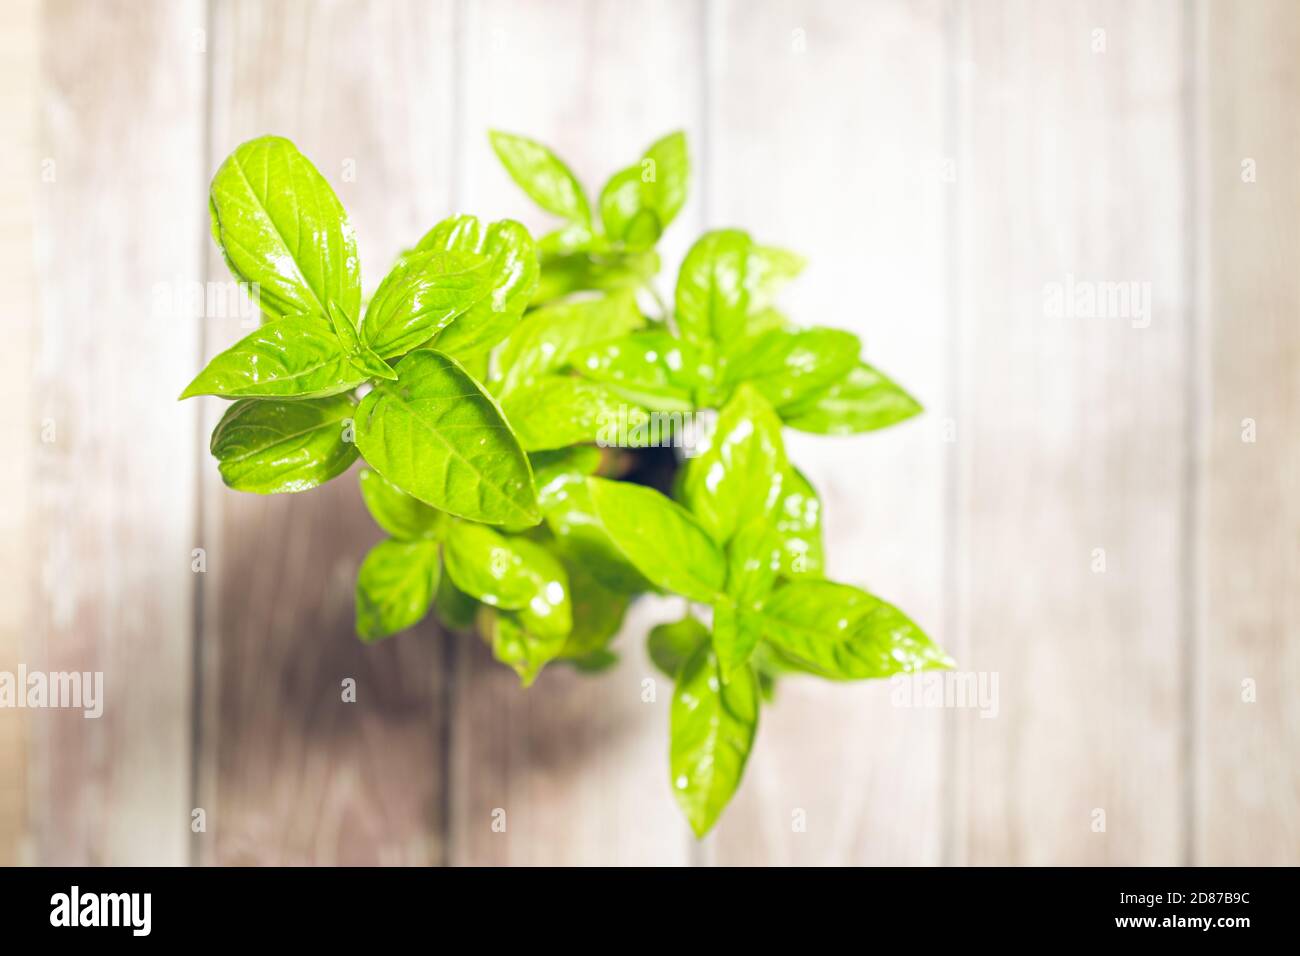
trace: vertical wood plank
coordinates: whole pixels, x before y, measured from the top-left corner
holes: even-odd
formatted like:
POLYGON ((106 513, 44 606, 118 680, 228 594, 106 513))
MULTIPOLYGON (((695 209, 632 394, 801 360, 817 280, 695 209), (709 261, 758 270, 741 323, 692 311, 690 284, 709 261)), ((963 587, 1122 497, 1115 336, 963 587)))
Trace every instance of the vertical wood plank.
MULTIPOLYGON (((944 645, 945 473, 950 447, 941 440, 943 420, 952 415, 946 386, 945 211, 953 186, 945 181, 944 12, 938 3, 887 2, 849 11, 838 2, 763 1, 718 3, 711 33, 709 227, 745 227, 761 241, 794 249, 809 258, 809 267, 782 299, 796 322, 847 328, 862 337, 865 355, 916 394, 929 410, 924 417, 875 435, 836 439, 787 432, 788 452, 821 491, 827 519, 828 574, 894 600, 944 645)), ((923 864, 939 862, 943 821, 941 799, 942 714, 892 706, 889 682, 838 685, 793 677, 780 683, 775 703, 764 708, 746 782, 717 830, 713 858, 721 864, 923 864)))
MULTIPOLYGON (((593 678, 553 664, 528 691, 476 641, 465 647, 456 672, 451 857, 458 864, 670 864, 687 862, 688 837, 669 790, 667 764, 668 695, 661 681, 655 703, 642 702, 641 680, 657 677, 644 653, 644 633, 671 612, 663 604, 645 600, 635 605, 615 646, 623 658, 615 670, 593 678), (492 831, 493 814, 498 808, 506 812, 506 832, 492 831)), ((465 4, 463 108, 459 135, 464 182, 461 205, 478 216, 518 218, 538 234, 554 226, 509 181, 487 144, 487 129, 499 128, 528 135, 553 146, 593 194, 609 174, 635 160, 645 146, 672 129, 686 128, 699 170, 702 4, 688 0, 663 0, 631 6, 575 0, 542 4, 508 1, 465 4)), ((670 291, 680 257, 699 227, 699 173, 695 175, 691 199, 661 245, 664 262, 659 288, 670 291)))
POLYGON ((1300 326, 1300 208, 1300 10, 1294 3, 1271 1, 1237 5, 1214 3, 1199 5, 1205 93, 1203 143, 1207 153, 1201 206, 1206 252, 1209 415, 1204 493, 1203 591, 1206 617, 1200 668, 1201 716, 1196 834, 1197 862, 1216 865, 1295 865, 1300 862, 1300 828, 1295 811, 1300 785, 1300 654, 1295 638, 1300 631, 1300 326))
POLYGON ((194 493, 195 411, 176 402, 177 384, 194 370, 199 333, 189 311, 167 294, 196 273, 205 214, 199 163, 203 108, 203 60, 192 44, 193 31, 203 24, 201 2, 96 3, 52 0, 44 8, 42 167, 37 232, 41 298, 33 410, 38 424, 34 530, 37 571, 33 670, 103 672, 103 716, 96 720, 68 710, 29 711, 38 762, 32 767, 36 860, 45 864, 176 864, 185 862, 189 819, 194 493))
MULTIPOLYGON (((431 620, 414 631, 375 646, 363 646, 353 634, 353 587, 356 570, 367 548, 382 536, 364 511, 354 471, 308 493, 261 498, 224 489, 210 458, 202 463, 208 572, 204 580, 204 694, 202 798, 210 828, 196 837, 198 858, 211 863, 344 864, 427 863, 443 859, 443 678, 440 667, 445 639, 431 620), (344 703, 340 686, 348 677, 356 681, 356 703, 344 703)), ((260 134, 276 133, 293 139, 333 185, 356 227, 365 290, 373 290, 398 254, 450 208, 453 96, 452 3, 216 1, 210 45, 214 74, 207 176, 237 144, 260 134)), ((208 355, 247 332, 236 318, 208 317, 208 355)), ((223 283, 229 276, 209 240, 208 276, 223 283)), ((207 399, 209 428, 223 408, 207 399)))
MULTIPOLYGON (((33 416, 31 393, 37 303, 33 243, 36 198, 41 184, 37 132, 41 80, 39 58, 41 12, 37 0, 24 0, 8 8, 6 27, 0 38, 0 61, 6 63, 9 75, 0 92, 0 117, 8 134, 8 145, 0 154, 0 309, 7 331, 5 348, 0 351, 0 405, 6 409, 2 433, 5 453, 0 459, 0 497, 5 502, 0 517, 0 672, 16 673, 24 661, 30 622, 28 616, 33 584, 30 509, 34 494, 32 463, 39 427, 33 416)), ((27 773, 28 720, 24 711, 0 712, 0 866, 12 866, 24 859, 28 825, 27 773)))
POLYGON ((1186 273, 1188 159, 1182 4, 1052 3, 963 4, 960 56, 964 134, 960 197, 962 399, 957 431, 961 448, 963 665, 999 674, 1000 704, 998 719, 961 723, 955 861, 979 864, 1173 864, 1181 861, 1186 827, 1184 691, 1187 663, 1184 552, 1191 545, 1186 525, 1187 395, 1190 275, 1186 273), (1089 316, 1088 293, 1107 296, 1102 283, 1138 283, 1150 292, 1149 316, 1116 302, 1089 316))

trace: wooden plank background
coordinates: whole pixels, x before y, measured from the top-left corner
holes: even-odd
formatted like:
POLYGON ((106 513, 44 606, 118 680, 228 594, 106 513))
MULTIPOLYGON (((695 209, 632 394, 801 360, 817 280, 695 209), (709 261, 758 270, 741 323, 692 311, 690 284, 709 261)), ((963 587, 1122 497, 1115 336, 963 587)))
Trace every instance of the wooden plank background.
POLYGON ((960 354, 963 556, 963 666, 999 674, 1000 708, 996 720, 960 720, 958 862, 1159 864, 1180 860, 1183 828, 1181 682, 1187 644, 1182 615, 1186 437, 1185 370, 1189 325, 1185 221, 1183 7, 1085 2, 1058 9, 1030 2, 965 10, 960 58, 971 65, 963 91, 961 226, 960 354), (1138 281, 1150 289, 1150 318, 1052 316, 1045 306, 1050 283, 1065 284, 1138 281))
POLYGON ((1300 247, 1300 62, 1300 12, 1293 3, 1271 2, 1229 9, 1217 3, 1202 11, 1203 121, 1208 131, 1198 203, 1206 269, 1205 353, 1200 371, 1207 385, 1199 511, 1204 631, 1199 654, 1197 740, 1201 753, 1195 840, 1196 858, 1219 864, 1295 865, 1300 854, 1300 824, 1295 811, 1300 785, 1300 659, 1300 501, 1295 494, 1300 463, 1300 247))
MULTIPOLYGON (((20 317, 32 315, 36 307, 34 240, 37 192, 32 187, 33 170, 39 168, 37 103, 41 79, 38 44, 40 10, 36 0, 25 0, 10 8, 10 27, 0 35, 0 55, 13 75, 0 89, 0 114, 9 133, 9 145, 0 155, 0 190, 5 190, 0 203, 0 308, 10 337, 8 347, 0 351, 0 400, 8 412, 1 427, 7 453, 0 458, 0 493, 7 506, 0 513, 0 581, 12 582, 0 604, 0 670, 14 672, 25 659, 24 648, 35 578, 30 563, 33 542, 31 512, 34 490, 30 479, 35 453, 33 433, 37 428, 31 395, 36 324, 20 317)), ((30 842, 26 826, 28 741, 29 728, 25 713, 8 713, 0 723, 0 865, 29 858, 30 842)))
MULTIPOLYGON (((945 616, 944 565, 947 556, 945 486, 951 446, 942 440, 942 421, 953 414, 947 389, 945 224, 951 186, 943 180, 943 161, 950 156, 945 88, 945 11, 939 4, 891 2, 874 6, 871 18, 845 17, 843 4, 770 2, 718 4, 709 25, 711 98, 708 177, 703 185, 712 224, 743 224, 763 241, 786 245, 808 256, 810 266, 789 294, 790 312, 858 333, 869 355, 923 397, 930 414, 887 432, 854 440, 790 434, 789 451, 823 494, 828 523, 827 553, 835 577, 891 596, 933 634, 942 632, 945 616)), ((942 837, 942 713, 891 707, 888 682, 842 686, 792 679, 778 688, 778 705, 764 711, 749 780, 716 837, 717 863, 939 863, 942 837)))
POLYGON ((103 670, 108 700, 102 720, 49 711, 0 711, 0 863, 785 864, 1300 863, 1300 651, 1300 498, 1300 9, 1293 2, 942 0, 659 0, 634 6, 602 0, 284 0, 238 0, 25 3, 3 39, 21 78, 0 100, 17 148, 6 152, 4 311, 17 331, 4 353, 7 443, 0 669, 103 670), (268 131, 292 137, 335 185, 356 226, 367 289, 404 245, 452 210, 547 224, 508 181, 485 143, 493 126, 549 141, 592 188, 666 130, 686 129, 696 164, 691 201, 665 242, 662 290, 700 229, 734 224, 808 255, 812 265, 786 299, 796 318, 847 327, 927 404, 927 416, 875 437, 789 440, 826 499, 832 574, 896 598, 970 670, 998 680, 997 713, 894 707, 890 686, 788 681, 767 711, 745 784, 716 835, 697 844, 679 818, 667 786, 667 693, 643 703, 645 627, 676 612, 671 601, 644 602, 630 615, 618 668, 596 679, 555 667, 527 692, 472 638, 441 634, 435 624, 369 649, 351 637, 351 578, 376 533, 349 476, 307 495, 258 498, 223 489, 205 447, 221 404, 173 401, 203 359, 243 333, 240 315, 186 300, 184 289, 228 278, 207 234, 206 182, 236 143, 268 131), (1045 297, 1065 283, 1137 282, 1150 291, 1150 321, 1054 316, 1045 297))

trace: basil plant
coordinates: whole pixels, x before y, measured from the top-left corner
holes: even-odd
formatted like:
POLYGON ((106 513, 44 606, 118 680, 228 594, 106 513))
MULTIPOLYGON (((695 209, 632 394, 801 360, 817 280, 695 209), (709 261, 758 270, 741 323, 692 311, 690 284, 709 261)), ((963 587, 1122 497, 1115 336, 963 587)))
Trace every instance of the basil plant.
POLYGON ((211 360, 180 397, 213 395, 231 402, 210 439, 221 477, 233 489, 263 494, 306 491, 343 474, 359 459, 360 496, 386 537, 361 560, 356 585, 356 631, 368 643, 413 627, 432 610, 447 629, 473 628, 527 686, 553 661, 596 672, 616 661, 610 646, 631 600, 646 591, 683 597, 684 616, 647 634, 648 657, 676 685, 671 706, 670 787, 697 836, 711 829, 738 786, 753 744, 761 707, 785 673, 848 681, 951 666, 949 659, 905 614, 876 595, 826 578, 818 492, 786 455, 784 429, 843 436, 883 428, 919 413, 919 403, 860 356, 859 339, 844 330, 796 325, 774 306, 774 293, 804 266, 800 257, 732 229, 706 232, 685 255, 671 304, 655 291, 656 243, 684 205, 690 175, 686 138, 679 132, 660 139, 591 198, 552 150, 521 136, 492 133, 491 144, 512 179, 559 224, 537 242, 519 222, 458 215, 436 223, 403 254, 365 300, 356 241, 344 208, 321 173, 287 139, 267 136, 240 145, 220 166, 210 187, 211 232, 235 278, 254 293, 264 317, 259 328, 211 360))

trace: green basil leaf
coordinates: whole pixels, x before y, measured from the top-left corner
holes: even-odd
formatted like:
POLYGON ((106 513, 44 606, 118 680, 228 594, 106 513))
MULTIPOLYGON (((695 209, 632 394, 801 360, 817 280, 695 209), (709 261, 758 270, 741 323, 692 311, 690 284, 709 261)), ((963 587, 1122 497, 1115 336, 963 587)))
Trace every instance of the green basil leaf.
POLYGON ((356 586, 356 631, 363 640, 373 641, 412 627, 422 619, 430 608, 439 580, 438 544, 431 541, 404 542, 385 539, 371 549, 363 561, 358 574, 356 586))
POLYGON ((602 585, 616 592, 630 594, 651 590, 652 586, 615 545, 597 516, 585 478, 579 474, 559 474, 539 486, 539 502, 548 527, 556 540, 556 548, 569 559, 569 563, 587 567, 602 585))
POLYGON ((683 501, 717 542, 725 544, 744 523, 771 515, 779 499, 782 478, 786 465, 780 421, 765 400, 747 384, 740 387, 720 412, 714 429, 703 448, 686 468, 682 489, 683 501))
POLYGON ((377 377, 395 381, 397 376, 391 367, 377 354, 362 343, 354 321, 337 304, 330 302, 328 308, 330 322, 341 347, 354 367, 368 377, 377 377))
POLYGON ((423 503, 405 492, 376 471, 368 468, 361 470, 359 480, 363 499, 371 515, 379 526, 393 537, 402 540, 439 539, 445 532, 448 518, 444 513, 423 503))
POLYGON ((475 216, 462 214, 448 217, 435 224, 422 238, 417 244, 414 251, 447 251, 473 253, 482 253, 487 234, 485 225, 475 216))
POLYGON ((581 290, 612 292, 622 290, 634 290, 647 283, 660 270, 659 254, 652 249, 638 252, 624 251, 612 254, 590 255, 584 252, 573 254, 547 253, 542 256, 540 280, 532 302, 537 305, 548 303, 581 290))
POLYGON ((409 354, 397 364, 398 382, 380 384, 364 398, 356 414, 358 447, 371 467, 416 498, 436 508, 470 520, 524 527, 540 522, 528 459, 495 403, 454 360, 436 351, 418 350, 409 354))
POLYGON ((724 556, 707 532, 689 512, 657 491, 647 487, 589 477, 587 484, 596 516, 613 543, 647 579, 659 587, 701 602, 711 603, 721 592, 725 583, 726 569, 724 556))
POLYGON ((767 600, 762 611, 764 637, 781 652, 824 678, 850 680, 887 677, 893 674, 952 667, 952 660, 897 608, 858 588, 823 580, 800 579, 778 588, 767 600))
POLYGON ((515 326, 534 295, 538 282, 540 266, 537 249, 527 228, 512 220, 497 221, 484 229, 473 217, 456 217, 437 226, 421 240, 417 249, 424 250, 470 251, 489 257, 489 293, 439 333, 431 345, 439 350, 459 357, 486 350, 500 342, 515 326))
POLYGON ((728 572, 726 592, 743 611, 757 608, 771 591, 781 570, 783 553, 781 534, 769 515, 762 515, 741 526, 728 546, 728 572))
POLYGON ((573 625, 559 656, 577 660, 586 659, 603 650, 620 630, 631 597, 604 586, 589 567, 580 562, 566 561, 565 565, 571 592, 573 625))
POLYGON ((566 256, 575 253, 592 251, 599 242, 590 225, 573 222, 568 222, 558 229, 543 236, 537 243, 539 251, 545 256, 566 256))
POLYGON ((727 599, 714 604, 713 643, 723 675, 729 679, 737 667, 749 660, 762 636, 762 622, 756 613, 771 592, 780 571, 783 552, 781 535, 767 515, 752 520, 740 528, 728 546, 727 599))
POLYGON ((645 324, 632 293, 625 292, 584 301, 547 306, 531 313, 520 323, 503 343, 497 357, 500 379, 498 393, 503 394, 527 385, 546 374, 564 368, 574 352, 594 343, 621 336, 645 324))
POLYGON ((213 358, 181 394, 180 399, 201 395, 214 395, 227 398, 310 398, 331 396, 356 388, 368 377, 352 365, 327 322, 304 316, 281 318, 260 328, 213 358))
POLYGON ((770 307, 766 307, 751 312, 746 325, 747 336, 755 337, 772 329, 778 329, 793 332, 798 330, 792 321, 780 310, 770 307))
POLYGON ((580 445, 567 448, 531 453, 529 457, 534 476, 534 483, 537 490, 540 503, 548 486, 557 479, 567 476, 585 477, 596 473, 602 464, 603 455, 600 449, 586 445, 580 445))
POLYGON ((816 490, 801 472, 792 466, 783 475, 780 505, 777 512, 776 529, 780 545, 780 573, 787 577, 809 576, 820 577, 824 571, 825 562, 822 532, 822 505, 816 490))
MULTIPOLYGON (((746 665, 761 637, 761 622, 757 617, 727 600, 723 600, 713 606, 713 620, 712 645, 716 654, 720 673, 725 681, 731 681, 738 668, 746 665)), ((743 667, 747 673, 751 670, 747 667, 743 667)))
POLYGON ((695 344, 715 342, 725 346, 739 339, 744 334, 746 317, 749 311, 749 286, 747 271, 752 241, 746 233, 735 230, 722 230, 706 233, 689 250, 680 268, 676 290, 676 319, 683 338, 695 344))
POLYGON ((826 328, 814 328, 798 331, 770 330, 739 342, 727 357, 725 379, 730 382, 750 382, 774 407, 783 408, 843 378, 858 362, 860 343, 857 337, 847 332, 826 328))
POLYGON ((496 611, 485 615, 486 621, 483 631, 491 646, 495 659, 515 670, 525 688, 530 686, 536 679, 543 667, 558 656, 564 647, 565 635, 549 634, 539 634, 530 628, 520 613, 507 611, 496 611))
POLYGON ((447 532, 444 557, 447 571, 458 588, 486 605, 519 612, 520 622, 536 635, 565 637, 572 628, 572 606, 567 575, 561 563, 541 545, 520 537, 503 535, 484 525, 455 521, 447 532))
POLYGON ((327 182, 289 140, 266 135, 240 145, 222 164, 212 180, 209 202, 212 234, 237 281, 256 286, 259 305, 269 318, 308 313, 327 322, 326 304, 334 301, 354 316, 360 313, 360 268, 354 233, 342 206, 327 182))
POLYGON ((490 369, 490 350, 475 352, 466 355, 462 355, 456 360, 468 374, 478 382, 483 383, 487 382, 490 369))
POLYGON ((764 310, 770 303, 779 289, 800 274, 806 266, 806 260, 796 253, 779 248, 755 245, 751 251, 747 276, 750 286, 750 307, 752 311, 764 310))
POLYGON ((694 409, 694 392, 701 382, 700 358, 694 347, 661 328, 639 332, 579 349, 569 357, 570 364, 582 376, 605 385, 624 397, 653 411, 689 411, 694 409))
POLYGON ((531 199, 546 211, 584 225, 590 225, 591 217, 588 203, 578 182, 567 166, 546 147, 532 139, 493 130, 489 135, 492 147, 509 174, 531 199))
POLYGON ((599 200, 600 212, 606 235, 611 241, 623 243, 630 249, 641 250, 652 247, 659 238, 661 231, 657 218, 653 212, 643 207, 641 191, 641 170, 639 166, 631 166, 613 175, 602 190, 599 200))
POLYGON ((821 677, 820 673, 785 654, 768 640, 760 640, 759 646, 755 649, 751 659, 760 676, 767 674, 774 678, 790 675, 807 675, 821 677))
POLYGON ((478 602, 455 586, 448 574, 441 574, 434 602, 434 612, 444 627, 450 630, 466 630, 473 627, 477 612, 480 606, 478 602))
POLYGON ((264 494, 301 491, 316 487, 346 471, 357 457, 356 445, 348 438, 355 407, 348 397, 338 396, 319 400, 295 401, 241 400, 231 405, 213 432, 210 446, 225 484, 238 490, 264 494))
POLYGON ((565 662, 581 673, 592 675, 605 672, 616 666, 619 660, 618 655, 607 649, 602 648, 580 657, 565 658, 565 662))
POLYGON ((684 134, 678 132, 663 138, 650 147, 639 162, 614 174, 603 189, 600 198, 601 216, 607 238, 634 251, 651 248, 685 203, 689 168, 689 161, 684 134))
POLYGON ((503 410, 515 431, 523 448, 529 452, 561 448, 569 445, 604 440, 606 436, 627 433, 649 422, 649 414, 639 407, 631 405, 600 385, 570 376, 553 375, 506 394, 502 403, 503 410))
POLYGON ((755 738, 759 709, 758 683, 751 666, 740 667, 726 682, 722 681, 716 657, 709 645, 704 643, 684 667, 675 687, 670 716, 670 776, 673 793, 697 837, 702 837, 711 829, 738 787, 755 738))
POLYGON ((679 621, 658 625, 651 630, 647 639, 647 649, 652 662, 663 674, 675 681, 685 665, 710 639, 709 630, 701 621, 689 615, 679 621))
POLYGON ((787 425, 802 431, 826 435, 848 435, 880 429, 901 422, 922 412, 921 404, 890 379, 869 365, 860 362, 840 380, 823 389, 781 409, 780 414, 787 425))
POLYGON ((475 253, 435 251, 416 251, 402 256, 382 282, 369 302, 361 328, 361 338, 369 348, 384 358, 396 357, 428 343, 438 332, 489 294, 491 277, 489 258, 475 253))
POLYGON ((660 233, 672 222, 686 202, 690 171, 690 164, 685 134, 679 130, 658 140, 646 150, 640 168, 640 177, 642 205, 655 213, 660 233))

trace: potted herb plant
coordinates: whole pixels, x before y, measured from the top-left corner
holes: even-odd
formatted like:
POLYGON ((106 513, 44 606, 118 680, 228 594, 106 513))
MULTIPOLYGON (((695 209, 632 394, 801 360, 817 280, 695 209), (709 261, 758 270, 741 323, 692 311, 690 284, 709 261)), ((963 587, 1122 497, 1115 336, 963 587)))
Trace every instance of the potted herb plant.
POLYGON ((363 641, 384 639, 435 613, 447 628, 474 628, 528 686, 553 661, 597 672, 616 660, 611 646, 630 601, 645 591, 679 595, 688 601, 685 617, 649 631, 649 658, 676 684, 671 707, 670 786, 697 836, 710 830, 741 781, 762 709, 780 675, 795 672, 843 682, 949 666, 951 661, 904 613, 875 595, 826 577, 818 493, 785 454, 783 429, 845 436, 886 427, 919 413, 919 403, 861 357, 857 337, 839 329, 797 326, 774 305, 775 291, 803 269, 800 257, 732 229, 706 232, 683 260, 671 304, 655 292, 656 243, 686 202, 690 163, 684 134, 667 135, 607 182, 593 205, 568 167, 551 150, 528 138, 493 132, 492 145, 511 178, 561 224, 537 242, 521 224, 459 215, 440 221, 401 255, 367 301, 363 301, 360 258, 346 212, 325 179, 289 140, 267 136, 240 145, 215 172, 210 195, 212 234, 234 276, 254 292, 265 319, 259 328, 212 359, 180 396, 215 395, 232 402, 212 434, 211 451, 227 486, 260 494, 307 491, 346 472, 358 458, 361 496, 386 537, 361 562, 356 585, 356 630, 363 641))

